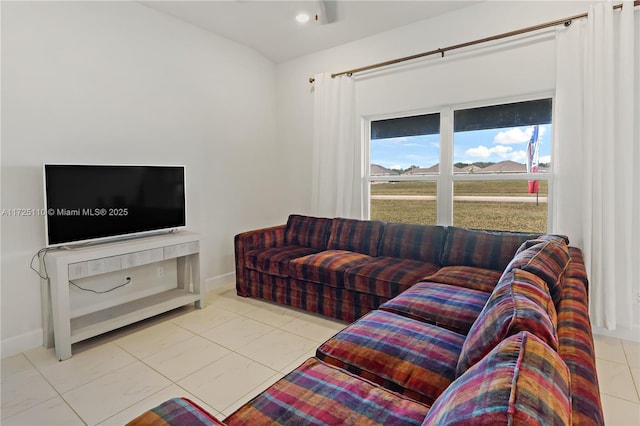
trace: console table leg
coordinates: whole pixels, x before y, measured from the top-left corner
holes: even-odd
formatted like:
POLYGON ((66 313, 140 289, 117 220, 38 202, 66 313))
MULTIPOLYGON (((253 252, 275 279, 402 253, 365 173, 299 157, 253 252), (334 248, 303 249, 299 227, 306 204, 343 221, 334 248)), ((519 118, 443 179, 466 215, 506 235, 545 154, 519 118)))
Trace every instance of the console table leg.
POLYGON ((70 311, 68 283, 68 269, 65 264, 60 268, 56 264, 50 279, 51 282, 50 289, 52 309, 53 330, 55 345, 56 358, 61 361, 72 357, 71 348, 71 342, 70 311))

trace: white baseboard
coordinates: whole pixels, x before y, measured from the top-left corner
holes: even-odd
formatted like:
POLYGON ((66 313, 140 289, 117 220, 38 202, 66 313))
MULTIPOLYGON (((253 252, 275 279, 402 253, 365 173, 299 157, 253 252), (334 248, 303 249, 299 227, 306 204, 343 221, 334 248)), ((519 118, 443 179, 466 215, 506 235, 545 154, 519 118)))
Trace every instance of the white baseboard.
POLYGON ((630 328, 621 328, 614 330, 610 330, 600 327, 593 327, 593 333, 599 335, 607 336, 631 341, 640 342, 640 325, 633 324, 630 328))
POLYGON ((2 339, 1 343, 1 349, 0 353, 2 358, 13 356, 42 345, 43 341, 43 333, 42 329, 39 329, 6 339, 2 339))
POLYGON ((229 288, 233 288, 235 285, 235 271, 229 273, 209 278, 205 280, 205 292, 225 290, 229 288))

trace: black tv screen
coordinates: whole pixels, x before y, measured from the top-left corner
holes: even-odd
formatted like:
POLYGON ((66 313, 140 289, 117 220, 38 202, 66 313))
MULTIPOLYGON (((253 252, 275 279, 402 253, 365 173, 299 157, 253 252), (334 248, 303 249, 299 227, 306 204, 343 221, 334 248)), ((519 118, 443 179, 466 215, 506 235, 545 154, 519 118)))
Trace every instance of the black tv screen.
POLYGON ((46 239, 47 246, 63 245, 119 237, 132 236, 156 231, 171 230, 186 226, 185 170, 184 166, 114 165, 88 165, 44 164, 44 173, 46 221, 46 239))

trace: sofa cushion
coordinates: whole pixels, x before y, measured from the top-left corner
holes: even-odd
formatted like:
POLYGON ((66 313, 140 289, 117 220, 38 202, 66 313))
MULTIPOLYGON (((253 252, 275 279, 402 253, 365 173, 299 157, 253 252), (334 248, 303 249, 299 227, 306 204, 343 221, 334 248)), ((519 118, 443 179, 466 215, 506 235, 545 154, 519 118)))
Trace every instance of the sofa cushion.
POLYGON ((252 250, 246 253, 246 267, 252 269, 269 274, 284 277, 289 276, 289 261, 293 259, 315 253, 319 250, 311 248, 292 245, 252 250))
POLYGON ((473 323, 480 314, 491 293, 444 284, 427 282, 420 282, 398 296, 381 305, 380 309, 398 314, 414 319, 434 324, 451 330, 461 334, 466 335, 473 323))
POLYGON ((317 251, 326 249, 328 240, 329 232, 332 220, 328 218, 321 218, 298 215, 290 215, 287 222, 285 230, 285 244, 290 245, 313 248, 317 251))
POLYGON ((378 256, 392 257, 396 258, 417 260, 439 265, 441 255, 446 234, 446 228, 441 226, 422 225, 412 224, 388 223, 385 226, 379 251, 378 256))
POLYGON ((334 336, 318 348, 316 356, 329 363, 345 369, 409 397, 428 404, 433 402, 439 395, 455 378, 456 363, 465 337, 445 329, 388 312, 376 310, 364 316, 334 336))
POLYGON ((495 293, 500 294, 509 291, 515 290, 507 288, 516 284, 517 295, 526 297, 544 309, 555 328, 557 329, 558 320, 557 319, 557 310, 554 304, 550 298, 550 294, 546 283, 538 276, 530 272, 518 269, 513 269, 505 273, 496 287, 495 293))
POLYGON ((505 274, 512 269, 516 268, 530 272, 542 278, 546 283, 554 303, 557 305, 560 302, 562 281, 563 275, 569 264, 570 257, 568 247, 565 243, 552 240, 540 242, 519 252, 512 260, 505 269, 505 274))
POLYGON ((441 395, 428 412, 423 425, 530 425, 572 425, 571 398, 571 387, 568 368, 556 353, 537 337, 527 332, 522 332, 503 341, 484 358, 461 376, 441 395))
POLYGON ((366 263, 351 267, 345 271, 345 288, 368 294, 373 294, 389 298, 394 297, 407 289, 437 269, 437 265, 409 259, 401 259, 389 257, 378 257, 366 263))
POLYGON ((225 419, 225 424, 232 426, 239 425, 250 426, 273 425, 335 425, 342 424, 365 425, 420 425, 428 410, 427 406, 397 394, 347 372, 324 363, 314 358, 311 358, 237 410, 225 419))
POLYGON ((539 243, 544 242, 552 241, 558 243, 563 243, 568 246, 569 242, 569 238, 565 235, 549 234, 544 234, 539 236, 534 239, 527 240, 520 246, 516 252, 516 254, 530 247, 539 243))
POLYGON ((503 271, 521 244, 527 240, 536 238, 540 234, 533 234, 502 232, 494 232, 454 227, 448 227, 447 235, 441 261, 441 266, 453 266, 457 265, 470 266, 503 271))
POLYGON ((326 250, 321 252, 297 258, 290 261, 289 266, 289 274, 291 278, 319 283, 332 287, 344 288, 344 273, 348 268, 372 260, 370 256, 363 254, 350 251, 340 250, 326 250))
POLYGON ((505 275, 496 287, 479 316, 473 324, 465 340, 457 366, 457 375, 459 376, 490 352, 498 343, 507 337, 522 331, 528 331, 536 335, 555 350, 558 348, 557 325, 554 305, 541 280, 537 280, 538 286, 532 284, 536 279, 534 275, 521 271, 514 270, 505 275))
POLYGON ((145 412, 131 421, 127 423, 127 426, 166 426, 177 425, 208 426, 217 425, 224 426, 225 424, 217 419, 212 415, 192 401, 186 398, 181 397, 177 397, 168 400, 156 407, 145 412))
POLYGON ((383 233, 385 223, 381 221, 355 220, 356 219, 335 218, 332 221, 327 249, 332 250, 342 250, 355 252, 365 254, 371 256, 377 256, 379 243, 383 233))
POLYGON ((502 271, 498 271, 490 269, 468 266, 448 266, 441 268, 431 275, 425 278, 425 281, 435 282, 457 286, 481 291, 491 293, 502 275, 502 271))

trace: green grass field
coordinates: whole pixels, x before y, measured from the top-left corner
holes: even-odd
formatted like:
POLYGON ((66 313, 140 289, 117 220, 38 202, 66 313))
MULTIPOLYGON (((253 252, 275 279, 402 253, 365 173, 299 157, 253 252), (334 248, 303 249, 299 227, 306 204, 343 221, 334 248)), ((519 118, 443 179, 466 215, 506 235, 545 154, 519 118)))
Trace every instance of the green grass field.
MULTIPOLYGON (((501 202, 469 201, 454 201, 453 212, 453 225, 458 226, 482 229, 533 232, 547 232, 547 203, 501 202)), ((392 222, 424 224, 436 224, 436 202, 416 200, 371 200, 371 218, 392 222)), ((535 194, 527 194, 527 181, 489 181, 485 182, 454 182, 454 195, 499 196, 512 196, 535 197, 535 194)), ((436 195, 436 186, 435 182, 397 182, 395 183, 377 183, 371 185, 371 195, 436 195)), ((540 196, 546 197, 548 189, 547 182, 540 181, 540 196)))

